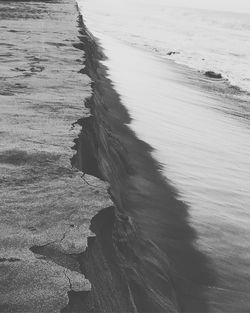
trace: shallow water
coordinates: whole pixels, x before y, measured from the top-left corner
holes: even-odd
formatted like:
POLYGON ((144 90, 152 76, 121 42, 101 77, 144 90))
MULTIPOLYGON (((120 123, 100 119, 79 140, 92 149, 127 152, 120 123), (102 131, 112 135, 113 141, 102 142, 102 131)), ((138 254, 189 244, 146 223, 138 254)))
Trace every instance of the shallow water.
POLYGON ((169 58, 174 60, 178 63, 187 65, 197 70, 203 71, 207 71, 211 70, 222 73, 223 77, 229 80, 231 84, 236 85, 245 90, 250 91, 250 39, 249 35, 250 25, 250 15, 245 13, 236 13, 215 11, 189 8, 177 8, 168 6, 168 1, 162 0, 129 0, 122 2, 121 1, 109 0, 102 1, 98 0, 80 0, 79 2, 83 7, 83 11, 87 24, 92 31, 99 31, 120 40, 133 46, 139 47, 164 58, 169 58), (169 56, 168 52, 178 52, 169 56))
POLYGON ((128 46, 115 39, 95 31, 94 33, 100 40, 108 59, 104 62, 108 67, 110 76, 125 105, 128 109, 133 119, 131 126, 140 138, 152 145, 156 149, 154 155, 162 163, 165 175, 180 192, 180 196, 190 207, 190 221, 197 231, 199 236, 198 245, 213 260, 215 268, 218 273, 218 281, 217 286, 211 286, 208 296, 211 307, 211 312, 249 312, 250 307, 249 298, 250 287, 248 283, 250 279, 248 260, 250 256, 249 232, 250 214, 249 208, 250 198, 250 131, 247 120, 240 116, 227 114, 234 103, 234 112, 240 109, 234 99, 214 94, 202 88, 206 85, 208 90, 212 90, 215 82, 207 82, 195 87, 192 82, 199 80, 197 74, 189 69, 128 46))
POLYGON ((222 73, 231 83, 249 91, 249 36, 249 15, 188 9, 166 8, 164 1, 159 0, 155 3, 140 0, 122 2, 92 0, 79 2, 88 27, 100 41, 108 58, 105 63, 109 69, 110 76, 125 105, 133 118, 131 125, 139 137, 155 148, 154 156, 162 163, 165 175, 178 190, 180 196, 190 207, 190 221, 197 231, 199 237, 197 244, 212 260, 218 275, 217 286, 211 286, 208 296, 212 312, 250 312, 250 263, 250 230, 250 142, 249 111, 250 99, 248 93, 242 93, 237 89, 222 81, 209 81, 196 70, 214 70, 222 73), (173 60, 187 65, 195 70, 171 62, 165 54, 169 51, 176 51, 181 53, 170 56, 173 60))

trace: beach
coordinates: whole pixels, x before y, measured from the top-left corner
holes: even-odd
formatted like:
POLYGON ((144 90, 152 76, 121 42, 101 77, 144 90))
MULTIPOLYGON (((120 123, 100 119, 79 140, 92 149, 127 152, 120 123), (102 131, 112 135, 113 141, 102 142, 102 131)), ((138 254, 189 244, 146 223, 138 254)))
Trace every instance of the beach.
POLYGON ((0 169, 1 173, 0 234, 0 312, 13 312, 33 313, 49 312, 75 313, 190 312, 248 312, 248 266, 244 263, 248 252, 247 232, 248 213, 244 211, 248 193, 248 143, 249 129, 242 126, 247 124, 249 114, 244 101, 237 98, 238 109, 235 105, 236 90, 222 94, 221 90, 233 90, 224 80, 211 80, 191 69, 148 53, 137 47, 132 47, 106 34, 91 31, 85 24, 84 8, 72 0, 57 1, 0 1, 1 59, 0 104, 1 116, 0 169), (238 213, 239 225, 236 221, 235 207, 238 213), (231 270, 241 264, 234 275, 231 270), (238 202, 232 202, 234 195, 238 202))
POLYGON ((2 118, 1 169, 2 174, 1 235, 1 312, 12 312, 105 312, 169 311, 175 312, 182 308, 205 310, 206 305, 201 286, 208 270, 206 258, 191 245, 196 235, 187 222, 186 206, 176 199, 174 189, 166 183, 158 170, 159 166, 150 154, 151 147, 137 138, 127 125, 131 119, 106 75, 106 70, 101 64, 103 53, 85 27, 74 3, 66 2, 2 2, 1 28, 3 32, 2 69, 3 74, 1 101, 2 118), (179 256, 182 250, 188 261, 183 264, 179 256), (191 293, 195 294, 195 300, 189 301, 191 293))

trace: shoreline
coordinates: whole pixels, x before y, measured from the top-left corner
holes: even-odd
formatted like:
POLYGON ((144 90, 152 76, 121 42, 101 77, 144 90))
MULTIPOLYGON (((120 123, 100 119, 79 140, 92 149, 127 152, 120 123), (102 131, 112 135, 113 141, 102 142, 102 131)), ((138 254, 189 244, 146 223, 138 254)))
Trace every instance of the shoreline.
POLYGON ((130 121, 129 114, 122 104, 107 75, 107 69, 100 63, 104 58, 102 51, 93 39, 88 37, 88 33, 80 16, 80 28, 81 38, 86 55, 86 73, 92 78, 93 95, 87 104, 93 116, 80 122, 83 130, 76 145, 77 155, 72 162, 78 165, 81 170, 88 173, 88 166, 82 165, 86 159, 91 160, 89 173, 93 173, 93 167, 98 167, 98 177, 102 177, 110 183, 110 193, 115 206, 99 213, 92 221, 92 227, 97 238, 92 239, 85 256, 80 257, 86 276, 93 283, 95 291, 89 304, 97 312, 104 308, 109 312, 130 312, 133 308, 140 312, 161 312, 167 310, 171 312, 182 311, 207 311, 207 306, 202 287, 213 284, 214 280, 207 258, 195 248, 193 244, 196 238, 194 230, 189 226, 186 206, 178 200, 175 190, 165 180, 160 172, 160 166, 151 156, 152 147, 137 138, 127 125, 130 121), (122 298, 119 292, 115 293, 116 299, 107 297, 107 288, 113 296, 117 287, 126 291, 127 299, 122 298), (92 155, 87 157, 84 148, 87 139, 88 148, 92 142, 92 155), (102 261, 106 264, 106 274, 101 273, 102 261), (111 278, 116 288, 109 282, 111 278), (181 261, 186 258, 185 264, 181 261), (97 275, 96 270, 101 270, 97 275), (96 264, 95 268, 90 264, 96 264))
POLYGON ((246 127, 247 119, 243 119, 241 113, 241 105, 235 98, 228 100, 229 96, 212 94, 213 87, 221 88, 212 84, 208 87, 205 82, 200 83, 201 77, 197 74, 187 70, 186 67, 164 62, 127 45, 123 45, 117 40, 102 33, 96 33, 108 58, 101 62, 107 67, 108 76, 117 91, 121 96, 121 100, 134 118, 129 125, 141 139, 152 145, 156 149, 152 155, 164 166, 163 170, 167 179, 174 183, 180 193, 178 196, 186 203, 190 203, 190 213, 189 222, 197 230, 199 237, 196 243, 199 249, 209 256, 215 266, 218 278, 215 286, 210 286, 207 295, 209 302, 209 309, 213 312, 222 311, 231 312, 247 310, 248 304, 246 300, 248 291, 247 277, 248 267, 245 263, 247 252, 243 247, 242 241, 248 247, 248 236, 247 227, 249 219, 244 207, 249 201, 249 172, 246 164, 250 165, 248 156, 249 152, 249 127, 246 127), (238 302, 233 301, 237 289, 238 302), (230 114, 231 108, 239 114, 230 114), (241 151, 244 146, 246 151, 241 151))

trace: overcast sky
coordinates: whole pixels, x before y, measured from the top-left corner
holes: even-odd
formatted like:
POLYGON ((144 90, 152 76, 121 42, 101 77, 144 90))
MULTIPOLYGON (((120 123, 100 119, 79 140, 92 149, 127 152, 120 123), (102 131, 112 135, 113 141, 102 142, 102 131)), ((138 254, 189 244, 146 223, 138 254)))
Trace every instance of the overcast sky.
POLYGON ((192 7, 208 9, 221 10, 233 11, 246 12, 250 13, 250 0, 166 0, 166 3, 169 3, 169 5, 176 6, 181 6, 192 7))

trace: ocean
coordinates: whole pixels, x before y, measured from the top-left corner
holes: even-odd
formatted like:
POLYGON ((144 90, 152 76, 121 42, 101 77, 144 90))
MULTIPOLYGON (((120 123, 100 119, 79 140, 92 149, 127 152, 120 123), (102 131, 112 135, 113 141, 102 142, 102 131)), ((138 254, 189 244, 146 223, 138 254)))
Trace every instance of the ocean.
POLYGON ((250 243, 250 129, 249 125, 250 85, 250 42, 249 37, 250 19, 248 14, 168 7, 161 1, 140 0, 120 2, 109 0, 78 0, 86 24, 90 31, 96 36, 103 48, 107 58, 104 62, 108 69, 109 76, 121 97, 122 102, 132 117, 131 127, 139 138, 150 144, 154 149, 153 155, 162 165, 162 170, 165 176, 178 191, 179 198, 189 205, 190 223, 198 233, 197 246, 210 257, 218 277, 217 285, 208 287, 208 296, 211 312, 250 312, 249 294, 250 290, 250 243), (206 70, 222 74, 223 79, 217 80, 209 79, 203 75, 206 70))
POLYGON ((138 0, 134 1, 130 0, 122 2, 111 0, 100 1, 100 0, 87 1, 80 0, 79 3, 84 6, 84 15, 86 18, 86 22, 92 32, 100 32, 109 35, 126 43, 149 51, 163 58, 169 58, 181 64, 183 64, 200 71, 214 71, 220 73, 233 85, 237 86, 243 90, 250 92, 250 14, 214 11, 188 8, 177 8, 166 6, 166 1, 162 0, 151 1, 149 0, 138 0), (172 52, 175 54, 167 55, 172 52))

